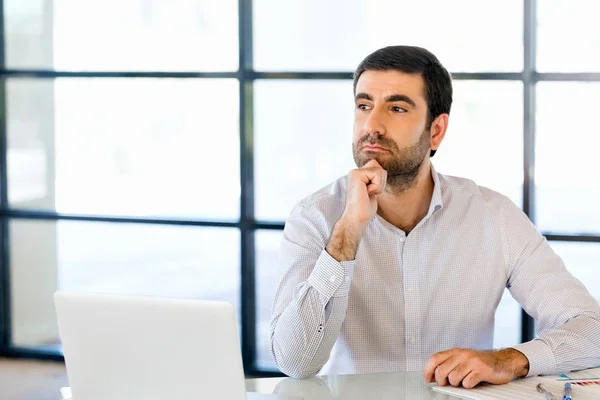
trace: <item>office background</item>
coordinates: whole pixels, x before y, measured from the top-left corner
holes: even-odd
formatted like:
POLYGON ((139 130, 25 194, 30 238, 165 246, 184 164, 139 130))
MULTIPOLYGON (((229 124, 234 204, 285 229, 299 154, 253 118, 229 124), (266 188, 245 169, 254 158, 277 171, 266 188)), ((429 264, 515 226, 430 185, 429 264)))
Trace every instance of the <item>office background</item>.
MULTIPOLYGON (((291 2, 272 0, 3 0, 1 5, 0 100, 2 115, 0 130, 0 355, 62 359, 52 300, 53 291, 60 289, 231 301, 237 307, 245 369, 252 376, 278 373, 268 351, 268 318, 278 276, 278 247, 286 216, 297 201, 352 169, 351 142, 353 111, 351 73, 365 55, 384 45, 409 44, 428 47, 453 74, 455 95, 447 137, 432 162, 439 172, 466 177, 506 194, 530 216, 572 272, 600 300, 600 186, 598 182, 600 135, 596 106, 600 91, 600 33, 595 20, 600 8, 594 0, 563 1, 527 0, 493 1, 308 0, 291 2)), ((497 311, 495 346, 505 346, 533 338, 533 322, 506 293, 497 311)))

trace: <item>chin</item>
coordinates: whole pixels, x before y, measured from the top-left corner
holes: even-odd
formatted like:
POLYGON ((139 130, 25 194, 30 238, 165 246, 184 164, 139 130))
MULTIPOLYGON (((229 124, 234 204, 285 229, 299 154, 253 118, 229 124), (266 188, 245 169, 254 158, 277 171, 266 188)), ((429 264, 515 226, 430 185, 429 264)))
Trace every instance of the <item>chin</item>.
POLYGON ((379 156, 371 156, 369 157, 365 157, 361 158, 359 167, 362 167, 368 163, 369 161, 374 160, 378 162, 382 167, 383 168, 387 170, 386 166, 386 162, 379 156))

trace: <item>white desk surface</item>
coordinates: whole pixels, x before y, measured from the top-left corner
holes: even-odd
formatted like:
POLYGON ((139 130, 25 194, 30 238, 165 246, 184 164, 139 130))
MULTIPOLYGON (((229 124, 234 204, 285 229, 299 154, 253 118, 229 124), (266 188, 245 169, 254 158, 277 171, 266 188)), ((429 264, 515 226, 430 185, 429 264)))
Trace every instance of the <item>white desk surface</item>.
POLYGON ((453 400, 458 398, 443 394, 431 390, 432 384, 425 383, 421 372, 398 372, 400 373, 366 374, 330 376, 323 376, 302 380, 287 378, 270 378, 250 379, 246 380, 246 391, 280 395, 284 398, 288 396, 300 397, 306 400, 377 400, 381 399, 400 400, 453 400))

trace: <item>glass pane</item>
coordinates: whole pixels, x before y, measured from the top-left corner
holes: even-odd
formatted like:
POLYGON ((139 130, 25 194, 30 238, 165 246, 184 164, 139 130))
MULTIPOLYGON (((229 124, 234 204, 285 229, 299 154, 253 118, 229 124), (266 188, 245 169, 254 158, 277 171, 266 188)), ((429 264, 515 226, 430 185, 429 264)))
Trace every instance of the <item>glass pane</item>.
POLYGON ((81 213, 237 219, 239 212, 239 141, 238 84, 236 80, 166 79, 108 79, 62 78, 54 80, 9 80, 7 86, 9 200, 12 207, 48 209, 66 213, 81 213), (218 180, 214 175, 218 169, 218 180))
POLYGON ((255 232, 256 258, 256 319, 257 357, 256 364, 257 368, 267 370, 276 370, 278 369, 270 354, 269 335, 269 329, 272 306, 276 291, 279 278, 279 266, 280 247, 282 235, 282 231, 275 230, 271 231, 264 230, 255 232))
POLYGON ((575 0, 571 1, 538 1, 537 33, 538 37, 537 50, 537 70, 544 72, 600 72, 600 59, 597 54, 600 47, 600 30, 597 26, 597 18, 600 13, 600 3, 596 0, 575 0))
POLYGON ((549 243, 555 251, 563 260, 568 270, 585 285, 588 290, 595 299, 600 303, 600 276, 598 262, 600 259, 600 243, 557 242, 553 241, 549 243))
POLYGON ((373 0, 368 2, 359 0, 333 0, 329 1, 311 0, 288 2, 276 0, 254 0, 254 62, 257 70, 326 71, 353 71, 365 56, 380 47, 403 44, 422 46, 433 52, 450 71, 521 71, 523 64, 523 1, 485 2, 474 0, 444 1, 373 0))
POLYGON ((94 1, 68 0, 55 1, 35 0, 4 0, 4 9, 6 40, 6 63, 9 68, 38 68, 62 70, 92 70, 96 71, 115 70, 152 71, 233 71, 238 69, 238 0, 178 0, 175 7, 171 2, 159 0, 116 0, 94 1))
POLYGON ((508 196, 518 207, 522 206, 523 158, 523 89, 521 82, 505 81, 453 81, 454 90, 454 99, 451 111, 448 130, 439 150, 431 160, 438 172, 472 179, 479 185, 488 187, 508 196))
MULTIPOLYGON (((269 342, 269 328, 272 305, 280 275, 279 266, 280 247, 282 235, 282 231, 257 231, 255 236, 256 250, 256 306, 257 352, 257 367, 266 370, 278 370, 270 355, 269 342)), ((494 334, 494 348, 502 348, 521 343, 521 308, 506 289, 496 312, 496 322, 494 334)))
POLYGON ((513 346, 522 342, 521 337, 521 320, 522 310, 519 304, 512 296, 508 290, 505 291, 496 311, 495 319, 494 340, 494 348, 497 349, 513 346))
POLYGON ((82 291, 196 299, 222 300, 229 301, 239 310, 239 290, 240 286, 239 267, 239 232, 235 229, 133 224, 62 221, 57 222, 16 220, 10 223, 11 247, 11 277, 13 344, 19 346, 56 346, 59 341, 52 298, 55 290, 82 291), (36 244, 36 252, 31 251, 32 242, 36 244))
POLYGON ((536 221, 539 228, 546 232, 577 233, 600 233, 600 211, 597 206, 600 202, 600 187, 597 172, 600 168, 600 161, 594 154, 600 146, 600 130, 597 124, 590 123, 589 118, 597 113, 597 100, 600 96, 600 83, 566 82, 540 82, 537 87, 536 179, 536 221))
POLYGON ((254 159, 255 165, 256 217, 261 220, 285 220, 295 204, 315 191, 356 168, 352 156, 353 109, 354 105, 351 81, 279 81, 257 81, 255 85, 255 150, 254 159))

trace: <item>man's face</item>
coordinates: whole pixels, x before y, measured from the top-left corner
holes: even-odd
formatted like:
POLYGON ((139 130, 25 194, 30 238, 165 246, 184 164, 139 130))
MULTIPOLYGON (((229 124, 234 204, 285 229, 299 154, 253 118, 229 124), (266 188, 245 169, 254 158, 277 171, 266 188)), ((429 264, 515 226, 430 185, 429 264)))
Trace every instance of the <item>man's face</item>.
POLYGON ((362 73, 357 83, 355 93, 355 110, 353 144, 353 154, 357 166, 361 167, 374 158, 388 173, 388 183, 399 184, 399 188, 410 186, 414 180, 420 167, 430 150, 430 133, 427 129, 427 106, 424 94, 424 85, 422 77, 418 74, 407 74, 392 70, 381 71, 367 70, 362 73))

